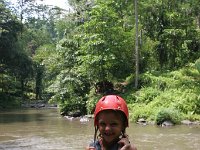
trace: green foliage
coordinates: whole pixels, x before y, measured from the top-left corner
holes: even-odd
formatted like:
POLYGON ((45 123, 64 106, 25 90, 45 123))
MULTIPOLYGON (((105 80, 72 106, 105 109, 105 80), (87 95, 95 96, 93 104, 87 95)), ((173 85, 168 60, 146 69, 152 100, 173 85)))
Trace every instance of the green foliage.
POLYGON ((119 14, 117 10, 113 7, 118 4, 110 0, 105 2, 98 1, 91 11, 88 12, 89 20, 86 20, 80 29, 80 32, 84 32, 80 36, 80 49, 82 54, 80 57, 81 60, 83 60, 83 64, 85 71, 87 70, 87 74, 90 79, 94 81, 98 81, 106 79, 117 78, 124 78, 130 71, 133 63, 130 61, 132 57, 131 54, 132 54, 131 50, 133 37, 132 38, 131 30, 127 31, 123 28, 123 21, 119 14), (110 5, 113 4, 113 6, 110 5))
POLYGON ((173 79, 165 77, 166 76, 160 76, 160 73, 155 71, 156 72, 149 73, 151 72, 148 72, 144 73, 141 77, 141 82, 142 86, 151 86, 158 89, 162 91, 165 90, 165 87, 166 89, 169 84, 173 82, 173 79))
POLYGON ((200 73, 200 57, 195 63, 195 65, 199 73, 200 73))
POLYGON ((179 99, 179 102, 176 103, 175 107, 182 112, 186 114, 200 114, 199 108, 200 108, 200 98, 198 94, 199 93, 194 92, 190 89, 186 89, 185 91, 184 89, 184 94, 183 92, 179 99))
POLYGON ((47 87, 55 80, 56 76, 60 70, 62 68, 60 67, 61 63, 62 63, 57 51, 55 45, 51 44, 46 45, 46 44, 42 46, 41 46, 37 49, 33 58, 33 59, 35 63, 35 74, 38 67, 43 69, 43 74, 42 83, 44 83, 43 87, 44 86, 45 88, 44 90, 45 92, 47 87))
POLYGON ((96 95, 95 91, 93 90, 95 89, 91 90, 88 96, 87 95, 87 100, 86 104, 87 112, 88 114, 92 114, 95 108, 95 106, 97 102, 103 95, 96 95))
POLYGON ((155 99, 155 97, 159 96, 161 93, 161 91, 156 88, 150 87, 145 87, 147 88, 143 88, 139 91, 135 93, 136 97, 136 101, 134 102, 140 103, 147 104, 155 99))
POLYGON ((200 119, 200 115, 194 114, 184 114, 184 118, 191 121, 199 121, 200 119))
POLYGON ((16 46, 17 38, 18 40, 18 35, 20 32, 22 28, 22 24, 17 20, 16 16, 12 14, 10 10, 6 8, 6 5, 2 2, 1 1, 0 8, 1 13, 0 16, 0 54, 1 52, 0 59, 1 63, 9 63, 9 60, 13 58, 13 56, 18 55, 16 54, 20 51, 19 50, 15 50, 16 46), (5 60, 4 61, 4 62, 1 61, 5 60))
POLYGON ((48 93, 52 93, 55 94, 51 97, 51 101, 53 101, 59 103, 60 107, 62 112, 68 113, 70 111, 74 111, 77 109, 83 112, 83 113, 86 112, 86 108, 85 107, 86 103, 84 102, 86 101, 84 97, 85 95, 89 90, 88 86, 87 81, 84 77, 77 74, 73 73, 74 70, 69 71, 67 70, 63 70, 65 71, 61 71, 59 75, 58 74, 56 80, 47 88, 48 93))
POLYGON ((133 103, 135 104, 130 104, 128 105, 129 111, 130 118, 129 116, 129 118, 131 122, 137 122, 139 118, 140 119, 141 118, 145 119, 149 121, 154 121, 155 117, 155 109, 153 109, 147 105, 145 104, 141 104, 133 103))
POLYGON ((134 75, 132 73, 130 76, 126 77, 125 81, 127 84, 131 84, 134 83, 134 75))
POLYGON ((23 31, 23 26, 22 24, 12 12, 7 8, 10 8, 3 3, 1 3, 0 8, 1 12, 0 19, 0 54, 1 52, 0 59, 0 72, 1 76, 0 78, 2 82, 1 91, 3 95, 3 96, 7 96, 4 103, 2 104, 7 104, 9 105, 4 107, 10 107, 8 106, 18 102, 20 96, 23 100, 26 96, 26 93, 29 89, 27 85, 28 85, 28 81, 32 76, 33 74, 32 61, 26 52, 24 48, 24 46, 21 41, 22 41, 19 35, 21 35, 23 31))
POLYGON ((150 70, 154 70, 158 68, 159 68, 159 61, 156 59, 154 58, 157 58, 157 52, 155 50, 156 46, 157 47, 159 43, 159 41, 156 41, 149 38, 148 36, 144 35, 143 36, 143 32, 146 32, 142 30, 144 29, 141 29, 141 31, 140 35, 141 33, 140 37, 141 35, 140 41, 140 45, 139 49, 141 53, 140 56, 140 72, 143 73, 150 70))
POLYGON ((180 112, 177 111, 177 110, 169 108, 162 108, 157 114, 155 120, 157 125, 161 125, 164 121, 170 121, 175 124, 180 124, 181 118, 182 120, 180 112))
POLYGON ((59 103, 59 108, 60 112, 62 112, 64 114, 71 114, 76 112, 79 111, 83 114, 82 115, 86 114, 86 107, 85 100, 82 99, 82 97, 74 96, 73 97, 69 97, 69 99, 64 99, 62 103, 59 103))
POLYGON ((185 67, 179 70, 170 72, 168 71, 164 73, 162 72, 157 72, 147 73, 143 74, 142 78, 141 78, 143 85, 140 90, 136 91, 132 88, 130 92, 126 92, 125 97, 124 97, 129 104, 130 112, 130 120, 136 122, 139 118, 143 118, 151 121, 156 119, 159 124, 167 119, 175 123, 179 123, 181 119, 185 119, 198 120, 200 113, 199 114, 200 106, 199 94, 200 88, 200 81, 199 74, 195 68, 194 64, 190 64, 185 67))
POLYGON ((181 1, 171 2, 173 1, 163 1, 159 0, 157 1, 142 1, 139 3, 140 7, 140 14, 145 14, 140 17, 143 28, 146 32, 144 33, 154 41, 158 42, 156 48, 155 46, 157 56, 156 57, 161 69, 167 69, 178 68, 183 66, 187 63, 197 58, 199 54, 194 56, 194 51, 198 52, 199 45, 198 38, 199 40, 198 31, 193 29, 197 28, 195 22, 193 19, 197 15, 192 13, 193 18, 189 15, 189 11, 193 11, 196 10, 196 6, 193 5, 193 2, 181 1))
POLYGON ((19 99, 22 99, 18 97, 18 98, 9 94, 8 94, 1 92, 0 93, 0 108, 1 110, 5 109, 18 108, 21 106, 21 100, 19 99))
POLYGON ((197 0, 183 1, 144 0, 138 1, 139 19, 139 30, 140 70, 139 89, 132 88, 135 80, 133 73, 135 68, 134 63, 135 28, 133 2, 121 0, 97 0, 93 1, 81 0, 69 0, 75 11, 61 16, 61 9, 35 5, 26 1, 26 6, 15 10, 23 10, 19 19, 13 14, 3 2, 0 6, 1 13, 0 16, 0 77, 1 82, 0 89, 6 101, 0 101, 0 103, 11 105, 9 102, 13 102, 20 96, 33 99, 33 95, 42 99, 47 94, 50 101, 58 103, 62 111, 67 112, 72 112, 78 110, 85 112, 91 113, 97 100, 102 96, 95 93, 94 84, 105 79, 115 83, 123 82, 125 89, 124 93, 117 93, 124 97, 129 105, 130 111, 130 119, 136 121, 140 118, 144 118, 148 120, 153 120, 157 117, 157 121, 169 119, 177 124, 178 120, 177 114, 182 114, 186 118, 197 119, 200 112, 200 96, 199 59, 200 55, 199 50, 200 45, 199 16, 199 4, 197 0), (197 59, 195 65, 187 62, 193 62, 197 59))

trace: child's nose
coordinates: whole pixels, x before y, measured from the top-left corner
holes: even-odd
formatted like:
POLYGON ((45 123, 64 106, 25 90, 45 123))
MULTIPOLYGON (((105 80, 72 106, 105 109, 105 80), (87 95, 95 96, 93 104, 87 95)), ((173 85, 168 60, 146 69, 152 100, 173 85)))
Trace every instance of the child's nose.
POLYGON ((111 127, 108 123, 105 128, 106 132, 107 131, 111 129, 111 127))

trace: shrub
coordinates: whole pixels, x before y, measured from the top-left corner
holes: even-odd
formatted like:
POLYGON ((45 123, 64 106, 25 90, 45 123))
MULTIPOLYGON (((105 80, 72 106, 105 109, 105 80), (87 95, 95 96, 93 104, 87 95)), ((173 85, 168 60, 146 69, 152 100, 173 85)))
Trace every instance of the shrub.
POLYGON ((200 73, 200 58, 195 62, 195 66, 199 73, 200 73))
POLYGON ((21 104, 21 98, 19 97, 15 97, 8 94, 2 93, 0 93, 0 110, 7 109, 15 108, 19 108, 21 104))
POLYGON ((185 89, 180 93, 178 93, 180 94, 176 96, 176 100, 173 105, 176 108, 180 111, 186 114, 190 113, 194 114, 197 113, 195 114, 200 114, 200 96, 198 96, 197 92, 196 94, 194 89, 185 89))
POLYGON ((141 90, 137 92, 139 94, 136 94, 136 102, 140 103, 144 103, 148 104, 150 102, 154 100, 154 98, 160 95, 161 91, 160 92, 157 88, 149 87, 145 87, 147 88, 142 88, 141 90))
POLYGON ((81 112, 81 116, 82 115, 86 114, 85 99, 84 99, 80 97, 74 98, 76 97, 72 97, 68 99, 66 99, 62 102, 59 103, 59 107, 61 114, 65 115, 69 115, 70 113, 72 114, 76 112, 81 112))
POLYGON ((155 112, 153 111, 156 110, 151 108, 147 105, 143 104, 130 104, 128 105, 129 109, 129 113, 130 115, 129 120, 132 122, 136 122, 139 120, 137 119, 143 118, 149 120, 154 120, 155 117, 154 116, 155 112))
POLYGON ((191 121, 195 121, 200 120, 200 115, 194 114, 186 114, 185 116, 184 114, 184 119, 190 120, 191 121))
POLYGON ((157 125, 161 125, 164 121, 170 121, 175 124, 179 124, 182 118, 181 116, 182 116, 179 111, 171 108, 162 108, 157 114, 155 120, 155 121, 157 125))

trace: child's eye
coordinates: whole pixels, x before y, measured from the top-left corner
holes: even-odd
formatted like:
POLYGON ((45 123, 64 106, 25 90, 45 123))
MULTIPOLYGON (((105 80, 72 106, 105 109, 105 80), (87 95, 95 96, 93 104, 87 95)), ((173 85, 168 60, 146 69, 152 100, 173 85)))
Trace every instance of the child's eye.
POLYGON ((104 126, 107 125, 103 122, 100 122, 99 124, 100 126, 104 126))
POLYGON ((117 123, 111 123, 111 126, 114 127, 118 125, 117 123))

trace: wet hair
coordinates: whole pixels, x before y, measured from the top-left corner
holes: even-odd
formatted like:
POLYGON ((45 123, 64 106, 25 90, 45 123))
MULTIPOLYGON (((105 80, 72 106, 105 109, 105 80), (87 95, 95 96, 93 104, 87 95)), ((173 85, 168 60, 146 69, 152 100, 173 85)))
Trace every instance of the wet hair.
POLYGON ((124 135, 125 134, 126 124, 128 124, 128 121, 125 114, 121 111, 119 110, 117 110, 113 112, 116 112, 117 115, 119 115, 123 124, 122 135, 124 135))

